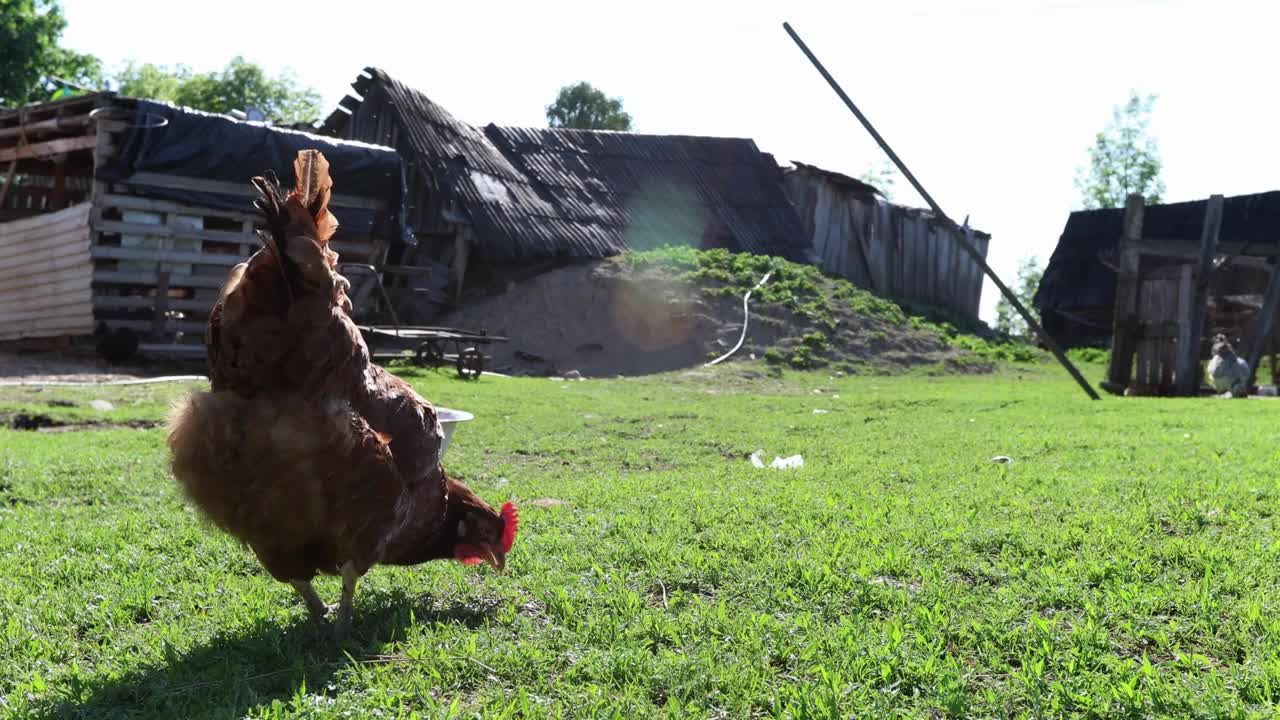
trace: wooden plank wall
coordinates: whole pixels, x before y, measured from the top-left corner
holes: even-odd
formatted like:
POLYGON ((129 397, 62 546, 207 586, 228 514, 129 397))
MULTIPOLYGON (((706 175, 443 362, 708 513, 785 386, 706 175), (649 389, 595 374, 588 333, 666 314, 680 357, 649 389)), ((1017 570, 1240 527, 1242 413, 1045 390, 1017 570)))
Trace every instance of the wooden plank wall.
POLYGON ((89 219, 90 203, 82 203, 59 211, 0 224, 0 266, 6 270, 0 277, 0 340, 53 337, 91 333, 93 328, 89 219))
MULTIPOLYGON (((932 220, 926 212, 892 204, 867 194, 856 192, 821 177, 793 171, 786 176, 785 189, 810 234, 823 271, 849 279, 855 285, 898 300, 953 309, 977 319, 984 273, 946 229, 932 220)), ((990 239, 974 232, 970 239, 985 259, 990 239)))
MULTIPOLYGON (((103 117, 91 122, 90 111, 111 99, 95 96, 58 103, 48 103, 0 116, 0 185, 13 172, 17 179, 0 196, 0 258, 7 272, 0 279, 0 339, 91 334, 97 322, 138 331, 146 349, 176 349, 200 352, 207 316, 229 269, 255 252, 260 245, 254 233, 259 218, 255 214, 198 207, 157 198, 153 188, 160 187, 245 195, 245 209, 251 206, 252 190, 250 185, 213 182, 200 178, 140 173, 123 182, 108 183, 94 178, 95 169, 114 154, 127 129, 123 123, 103 117)), ((384 265, 385 241, 339 228, 332 245, 342 262, 384 265)), ((333 201, 341 220, 341 207, 380 207, 377 199, 335 194, 333 201)), ((367 276, 350 278, 356 292, 367 276)), ((376 295, 362 309, 377 309, 376 295)))

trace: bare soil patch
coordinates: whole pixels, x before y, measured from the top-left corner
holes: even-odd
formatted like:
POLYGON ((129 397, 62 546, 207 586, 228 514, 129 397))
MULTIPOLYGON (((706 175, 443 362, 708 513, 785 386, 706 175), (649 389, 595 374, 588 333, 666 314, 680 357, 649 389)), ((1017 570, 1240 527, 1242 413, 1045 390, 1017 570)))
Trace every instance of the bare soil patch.
MULTIPOLYGON (((607 260, 558 268, 511 286, 504 293, 475 302, 445 317, 441 324, 508 337, 511 342, 482 348, 493 357, 492 369, 511 374, 558 376, 575 371, 586 377, 635 376, 700 366, 730 350, 738 341, 743 323, 742 297, 721 295, 715 282, 696 284, 678 280, 656 269, 633 269, 620 262, 607 260)), ((761 303, 752 297, 746 340, 730 361, 761 359, 773 348, 776 357, 822 334, 822 363, 854 373, 863 369, 894 372, 930 364, 963 373, 988 369, 939 335, 861 315, 846 307, 836 309, 834 330, 805 315, 776 304, 761 303)))

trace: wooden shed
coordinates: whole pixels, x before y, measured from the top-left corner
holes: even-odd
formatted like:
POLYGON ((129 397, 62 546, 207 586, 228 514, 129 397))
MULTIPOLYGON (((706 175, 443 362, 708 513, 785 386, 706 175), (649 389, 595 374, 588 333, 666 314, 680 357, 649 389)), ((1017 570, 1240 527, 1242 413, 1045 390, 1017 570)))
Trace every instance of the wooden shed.
POLYGON ((403 185, 398 155, 389 148, 353 143, 102 92, 0 113, 0 259, 8 269, 0 283, 0 340, 82 337, 98 331, 125 335, 147 352, 202 354, 206 318, 230 267, 246 259, 259 247, 250 178, 271 168, 287 183, 292 182, 292 161, 299 149, 316 148, 327 154, 335 182, 334 211, 342 225, 333 243, 343 263, 380 265, 389 247, 402 239, 399 216, 403 185))
POLYGON ((1203 200, 1147 206, 1140 194, 1129 197, 1126 207, 1072 212, 1034 298, 1046 330, 1063 346, 1109 345, 1112 353, 1105 389, 1114 393, 1191 396, 1205 391, 1203 362, 1211 357, 1214 336, 1221 334, 1246 359, 1254 376, 1262 359, 1269 355, 1273 383, 1278 373, 1275 355, 1280 349, 1280 330, 1274 320, 1280 297, 1280 249, 1275 232, 1280 226, 1280 191, 1224 198, 1218 194, 1203 200))
MULTIPOLYGON (((872 185, 842 174, 797 162, 784 175, 785 190, 800 217, 823 271, 845 278, 860 287, 914 306, 945 309, 967 319, 978 319, 984 275, 982 270, 949 231, 927 210, 891 204, 872 185)), ((970 241, 985 259, 990 239, 987 233, 970 230, 970 241)))

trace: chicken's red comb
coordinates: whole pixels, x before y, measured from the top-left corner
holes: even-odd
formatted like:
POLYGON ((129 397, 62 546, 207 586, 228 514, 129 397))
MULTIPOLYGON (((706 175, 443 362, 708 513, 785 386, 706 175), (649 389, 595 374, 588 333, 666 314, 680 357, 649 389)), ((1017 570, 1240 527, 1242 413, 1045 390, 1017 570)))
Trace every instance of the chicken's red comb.
POLYGON ((501 506, 500 516, 504 522, 504 528, 502 537, 503 553, 509 552, 514 542, 517 533, 519 521, 516 507, 510 502, 506 502, 501 506))

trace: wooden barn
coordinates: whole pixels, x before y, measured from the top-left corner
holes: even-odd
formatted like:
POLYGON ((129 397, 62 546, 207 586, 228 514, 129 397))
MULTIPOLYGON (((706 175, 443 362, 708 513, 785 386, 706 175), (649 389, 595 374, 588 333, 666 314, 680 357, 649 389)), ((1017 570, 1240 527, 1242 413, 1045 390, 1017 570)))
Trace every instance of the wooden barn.
POLYGON ((116 337, 122 345, 147 351, 200 354, 207 315, 229 268, 247 258, 258 246, 249 177, 273 168, 284 183, 292 183, 292 163, 298 149, 319 148, 330 161, 337 192, 332 203, 341 227, 334 244, 343 262, 380 265, 389 249, 408 239, 402 232, 402 172, 398 155, 390 148, 354 143, 102 92, 0 113, 0 258, 7 270, 0 284, 0 341, 34 338, 116 337))
MULTIPOLYGON (((460 121, 430 99, 376 68, 366 68, 338 109, 322 124, 321 133, 397 148, 405 160, 408 191, 407 215, 418 242, 390 260, 407 269, 392 286, 422 286, 445 279, 453 302, 460 300, 464 287, 503 288, 507 282, 571 260, 609 257, 629 249, 667 243, 776 255, 803 262, 815 260, 810 245, 782 188, 780 167, 751 140, 539 128, 477 127, 460 121)), ((444 308, 432 298, 417 304, 411 318, 422 323, 444 308)))
MULTIPOLYGON (((785 191, 797 210, 823 270, 876 293, 910 305, 945 310, 970 320, 978 320, 984 275, 982 269, 929 210, 906 207, 887 202, 875 187, 846 175, 795 162, 785 175, 785 191)), ((991 235, 970 229, 969 240, 985 260, 991 235)))

